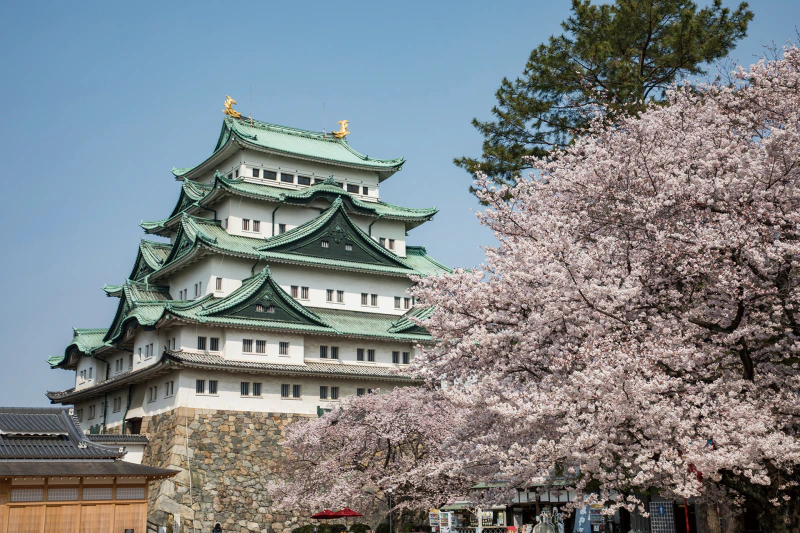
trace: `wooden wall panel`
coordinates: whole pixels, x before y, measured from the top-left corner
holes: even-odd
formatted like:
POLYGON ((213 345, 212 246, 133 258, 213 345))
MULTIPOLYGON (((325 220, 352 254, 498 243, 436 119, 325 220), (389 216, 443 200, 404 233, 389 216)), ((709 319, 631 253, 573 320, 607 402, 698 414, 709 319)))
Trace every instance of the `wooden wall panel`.
POLYGON ((72 533, 76 531, 80 509, 78 505, 64 505, 60 506, 49 506, 46 508, 44 533, 72 533))
POLYGON ((81 518, 80 533, 111 533, 113 521, 113 504, 100 504, 96 505, 81 505, 81 518))
POLYGON ((34 506, 12 507, 9 510, 9 516, 7 533, 41 533, 42 520, 45 508, 41 505, 34 506))
POLYGON ((147 503, 133 503, 131 504, 116 504, 115 509, 115 522, 114 531, 124 532, 127 529, 134 529, 134 531, 140 531, 147 512, 147 503))

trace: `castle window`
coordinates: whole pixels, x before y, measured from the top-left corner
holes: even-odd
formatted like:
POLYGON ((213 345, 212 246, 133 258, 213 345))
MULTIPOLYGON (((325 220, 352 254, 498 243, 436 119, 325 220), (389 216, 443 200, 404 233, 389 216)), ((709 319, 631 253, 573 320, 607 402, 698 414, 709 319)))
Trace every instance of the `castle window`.
POLYGON ((360 189, 358 185, 347 184, 347 192, 352 193, 359 193, 359 189, 360 189))
POLYGON ((209 394, 216 395, 217 393, 217 389, 218 381, 216 380, 209 380, 208 385, 209 383, 209 394))
MULTIPOLYGON (((171 340, 171 349, 174 350, 175 350, 176 346, 176 339, 174 336, 171 340)), ((132 360, 130 366, 132 367, 132 360)))
POLYGON ((327 289, 326 292, 326 301, 329 302, 333 302, 334 290, 330 289, 327 289))
POLYGON ((322 358, 328 358, 328 346, 320 345, 319 357, 322 358))
POLYGON ((394 250, 395 248, 395 240, 393 239, 389 239, 388 242, 388 247, 390 250, 394 250))
POLYGON ((371 294, 371 306, 377 306, 378 304, 378 295, 376 294, 371 294))
POLYGON ((301 290, 301 299, 306 300, 310 299, 309 298, 309 287, 302 287, 301 290))
POLYGON ((344 303, 344 291, 340 290, 337 290, 337 303, 344 303))
POLYGON ((369 195, 369 188, 365 186, 363 186, 362 189, 362 194, 365 195, 369 195))
POLYGON ((195 298, 201 296, 202 290, 202 282, 199 282, 195 284, 195 298))
POLYGON ((353 248, 351 243, 345 243, 345 251, 352 251, 353 248))
POLYGON ((290 385, 288 384, 282 384, 281 387, 281 397, 284 398, 288 398, 290 393, 290 385))
POLYGON ((368 305, 368 301, 369 295, 368 293, 361 293, 361 305, 364 306, 368 305))
POLYGON ((339 359, 339 347, 331 346, 331 359, 339 359))
POLYGON ((364 349, 362 348, 358 348, 357 351, 357 360, 360 361, 364 361, 364 349))
POLYGON ((118 397, 113 399, 113 403, 112 412, 119 412, 121 409, 122 397, 118 397))
POLYGON ((96 406, 94 405, 92 405, 88 407, 88 419, 94 419, 96 414, 96 406))
POLYGON ((154 386, 149 389, 150 391, 150 395, 149 402, 155 402, 157 399, 157 392, 158 386, 154 386))
POLYGON ((278 225, 278 233, 281 234, 285 233, 287 231, 287 227, 285 223, 283 223, 278 225))
POLYGON ((215 281, 215 290, 217 291, 221 291, 222 289, 222 284, 223 278, 219 277, 217 277, 215 281))
POLYGON ((395 309, 401 309, 402 298, 400 297, 395 297, 394 300, 394 305, 395 309))
POLYGON ((88 372, 88 380, 92 381, 92 375, 93 367, 89 367, 88 372))
POLYGON ((410 353, 408 352, 403 352, 402 357, 402 364, 406 364, 404 365, 410 364, 410 353))
POLYGON ((256 343, 256 353, 263 354, 267 353, 266 352, 266 341, 264 340, 257 340, 256 343))
POLYGON ((264 170, 264 179, 272 180, 276 180, 277 178, 277 173, 273 171, 264 170))
POLYGON ((300 398, 301 396, 301 385, 293 385, 292 388, 292 397, 295 398, 300 398))
POLYGON ((237 170, 239 169, 235 170, 235 178, 237 178, 238 180, 239 176, 239 170, 237 170))
POLYGON ((336 182, 336 185, 340 188, 344 188, 344 184, 341 182, 336 182))
POLYGON ((323 248, 329 248, 329 241, 325 240, 321 240, 323 241, 320 241, 322 249, 323 248))
POLYGON ((373 349, 368 349, 367 352, 367 360, 370 362, 375 362, 375 350, 373 349))
POLYGON ((242 230, 245 231, 249 231, 250 227, 250 219, 242 219, 242 230))
POLYGON ((287 183, 294 183, 294 175, 281 172, 281 181, 287 183))
POLYGON ((331 387, 330 392, 330 399, 333 400, 338 400, 339 398, 339 387, 331 387))
POLYGON ((320 178, 315 178, 314 181, 314 185, 319 184, 324 182, 324 179, 320 178))
POLYGON ((400 352, 398 351, 393 351, 392 354, 392 363, 395 364, 399 364, 400 360, 400 352))
POLYGON ((297 180, 299 185, 310 185, 311 183, 311 178, 302 176, 298 176, 297 180))
POLYGON ((252 170, 252 176, 256 178, 258 178, 260 174, 260 169, 254 168, 252 170))
POLYGON ((206 350, 207 341, 207 337, 198 336, 197 341, 197 349, 200 350, 206 350))
POLYGON ((364 388, 357 388, 357 396, 361 396, 365 395, 366 391, 366 389, 364 388))
POLYGON ((319 394, 320 399, 328 399, 328 387, 326 386, 320 386, 320 396, 319 394))
POLYGON ((165 398, 168 397, 173 396, 174 392, 174 381, 167 381, 169 382, 165 382, 165 398))
POLYGON ((207 381, 198 379, 197 381, 196 379, 196 393, 199 394, 204 394, 205 392, 205 388, 206 382, 207 381))
POLYGON ((289 342, 279 342, 279 355, 289 355, 289 342))
POLYGON ((253 231, 256 232, 260 232, 260 221, 258 220, 253 220, 253 231))
POLYGON ((299 294, 299 287, 297 286, 291 286, 291 296, 294 298, 298 298, 299 294))
POLYGON ((241 382, 240 387, 240 392, 241 396, 249 396, 250 394, 250 383, 248 382, 241 382))
POLYGON ((82 422, 83 420, 83 409, 79 409, 75 411, 79 422, 82 422))
POLYGON ((254 382, 252 385, 252 393, 254 397, 261 397, 262 393, 261 392, 261 388, 262 384, 260 383, 254 382))
POLYGON ((243 339, 242 343, 242 351, 246 353, 252 353, 253 349, 253 340, 251 339, 243 339))
POLYGON ((210 340, 210 345, 209 347, 210 351, 216 352, 219 351, 219 338, 211 337, 210 340))

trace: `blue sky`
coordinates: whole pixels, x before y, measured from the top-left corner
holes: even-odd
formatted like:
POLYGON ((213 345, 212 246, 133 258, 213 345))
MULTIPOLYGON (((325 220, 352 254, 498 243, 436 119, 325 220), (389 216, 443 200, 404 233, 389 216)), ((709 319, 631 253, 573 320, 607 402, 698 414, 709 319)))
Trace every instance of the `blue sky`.
MULTIPOLYGON (((3 283, 0 322, 4 348, 0 353, 4 375, 0 383, 0 405, 46 405, 45 391, 71 387, 72 373, 48 370, 46 356, 60 354, 71 338, 71 327, 107 327, 118 301, 103 295, 103 283, 120 283, 130 271, 142 236, 139 221, 164 217, 173 207, 180 189, 169 169, 197 164, 211 152, 219 131, 225 94, 235 97, 244 114, 250 113, 249 95, 252 88, 252 115, 260 120, 321 131, 325 104, 328 131, 342 118, 350 120, 350 144, 363 153, 379 158, 407 157, 408 163, 382 187, 382 199, 401 205, 440 207, 436 220, 411 232, 409 243, 426 245, 431 255, 451 266, 474 266, 482 261, 481 245, 490 244, 493 237, 475 221, 468 174, 452 165, 453 157, 479 154, 481 138, 470 125, 471 117, 488 118, 501 78, 518 76, 531 49, 555 32, 569 11, 569 0, 351 2, 218 3, 196 2, 168 5, 163 2, 5 2, 0 5, 0 101, 3 109, 0 143, 4 190, 2 217, 7 230, 0 267, 3 283)), ((787 0, 751 1, 756 16, 748 35, 731 56, 740 63, 750 63, 763 53, 763 45, 795 38, 800 2, 787 0)))

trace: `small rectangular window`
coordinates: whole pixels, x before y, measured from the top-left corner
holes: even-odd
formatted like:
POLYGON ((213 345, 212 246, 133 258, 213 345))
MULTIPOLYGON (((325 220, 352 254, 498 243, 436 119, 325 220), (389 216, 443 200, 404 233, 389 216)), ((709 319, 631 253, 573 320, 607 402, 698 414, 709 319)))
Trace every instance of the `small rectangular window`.
POLYGON ((361 293, 361 305, 364 306, 368 305, 368 301, 369 295, 368 293, 361 293))
POLYGON ((197 349, 200 350, 206 350, 206 347, 207 339, 208 338, 199 336, 197 339, 197 349))
POLYGON ((252 176, 256 178, 258 178, 260 174, 260 169, 254 168, 252 170, 252 176))
POLYGON ((251 339, 243 339, 242 351, 246 353, 252 353, 253 351, 253 340, 251 339))
POLYGON ((291 296, 294 298, 298 298, 299 296, 299 287, 297 286, 291 286, 291 296))
POLYGON ((279 355, 289 355, 289 342, 279 342, 279 355))
POLYGON ((235 171, 235 178, 239 178, 240 172, 238 169, 236 170, 235 171))
POLYGON ((364 349, 362 348, 358 348, 357 351, 357 360, 360 361, 364 361, 364 349))
POLYGON ((292 388, 292 397, 295 398, 300 398, 301 396, 301 385, 293 385, 292 388))
POLYGON ((92 378, 93 367, 89 367, 88 372, 88 379, 91 380, 92 378))
MULTIPOLYGON (((171 347, 174 351, 176 347, 176 339, 174 336, 171 340, 171 347)), ((132 368, 132 358, 130 362, 131 363, 130 365, 132 368)))
POLYGON ((333 302, 334 290, 330 289, 327 289, 326 292, 326 301, 329 302, 333 302))
POLYGON ((392 354, 392 363, 395 364, 399 364, 400 360, 400 352, 398 351, 393 351, 392 354))
POLYGON ((365 195, 369 195, 369 188, 367 186, 363 186, 362 189, 362 194, 365 195))
POLYGON ((395 297, 394 300, 394 305, 395 309, 401 309, 402 298, 400 297, 395 297))
POLYGON ((253 396, 258 397, 262 396, 261 395, 261 388, 262 384, 260 383, 253 383, 252 386, 252 390, 253 396))
POLYGON ((394 250, 395 248, 395 240, 393 239, 389 239, 388 242, 388 247, 390 250, 394 250))
POLYGON ((297 181, 299 185, 309 185, 311 184, 311 180, 309 177, 299 176, 298 175, 297 181))
POLYGON ((287 231, 287 227, 285 223, 283 223, 278 225, 278 234, 282 234, 286 232, 287 231))
POLYGON ((241 382, 240 387, 240 392, 241 396, 249 396, 250 394, 250 383, 248 382, 241 382))
POLYGON ((197 394, 201 394, 205 393, 205 380, 198 380, 200 379, 196 380, 196 392, 197 394))
POLYGON ((322 358, 328 358, 328 346, 320 345, 319 357, 322 358))
POLYGON ((211 337, 210 340, 210 345, 209 347, 210 351, 216 352, 219 351, 219 341, 220 339, 215 337, 211 337))
POLYGON ((371 306, 378 306, 378 295, 376 294, 371 294, 371 306))
POLYGON ((217 277, 215 281, 215 290, 220 291, 222 290, 222 282, 223 278, 219 277, 217 277))
POLYGON ((290 385, 288 384, 282 384, 281 387, 281 397, 284 398, 288 398, 290 393, 290 385))
POLYGON ((410 309, 411 305, 411 298, 406 297, 405 299, 404 297, 404 308, 406 309, 410 309))
POLYGON ((287 183, 294 183, 294 175, 281 172, 281 181, 287 183))
POLYGON ((402 364, 406 364, 404 365, 410 364, 410 353, 408 352, 403 352, 402 357, 402 364))
POLYGON ((249 231, 250 229, 250 220, 248 219, 242 219, 242 230, 245 231, 249 231))
POLYGON ((346 191, 350 193, 359 193, 360 188, 358 185, 348 184, 347 183, 346 191))
POLYGON ((258 220, 253 220, 253 231, 256 232, 260 232, 260 221, 258 220))
POLYGON ((331 346, 331 359, 339 359, 339 347, 333 346, 331 346))
POLYGON ((379 237, 379 242, 380 246, 385 247, 386 247, 386 238, 381 237, 380 239, 379 237))
POLYGON ((333 400, 338 400, 339 396, 339 387, 331 387, 330 390, 330 399, 333 400))
POLYGON ((211 394, 217 394, 218 385, 218 381, 216 380, 209 380, 208 385, 209 385, 208 389, 208 393, 211 394))
POLYGON ((344 291, 340 290, 337 290, 337 303, 344 303, 344 291))
POLYGON ((314 178, 314 185, 319 184, 324 182, 324 179, 320 178, 314 178))
POLYGON ((345 251, 352 251, 353 248, 351 243, 345 243, 345 251))
POLYGON ((272 180, 276 180, 277 178, 277 173, 273 171, 264 170, 264 179, 272 180))
POLYGON ((341 182, 336 182, 336 185, 340 188, 344 188, 344 184, 341 182))
POLYGON ((321 240, 323 241, 320 241, 322 249, 323 248, 329 248, 329 241, 325 240, 321 240))
POLYGON ((301 299, 308 300, 309 298, 309 287, 301 287, 301 299))
POLYGON ((328 387, 326 386, 320 386, 320 399, 328 399, 328 387))
POLYGON ((361 396, 365 395, 366 391, 366 389, 364 388, 357 388, 357 396, 361 396))
POLYGON ((263 354, 267 353, 266 352, 266 341, 264 340, 257 340, 256 343, 256 353, 263 354))
POLYGON ((373 349, 368 349, 367 352, 367 360, 370 362, 375 362, 375 350, 373 349))

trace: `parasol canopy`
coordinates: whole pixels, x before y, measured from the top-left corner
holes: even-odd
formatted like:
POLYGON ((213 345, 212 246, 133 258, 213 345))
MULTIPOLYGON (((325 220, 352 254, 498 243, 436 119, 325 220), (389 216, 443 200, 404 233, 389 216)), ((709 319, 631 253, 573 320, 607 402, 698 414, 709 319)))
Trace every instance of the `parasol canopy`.
POLYGON ((346 518, 351 517, 362 517, 363 515, 349 508, 346 507, 334 513, 335 517, 342 517, 346 518))
POLYGON ((311 518, 316 519, 331 519, 340 518, 340 516, 329 509, 325 509, 325 510, 318 513, 312 516, 311 518))

